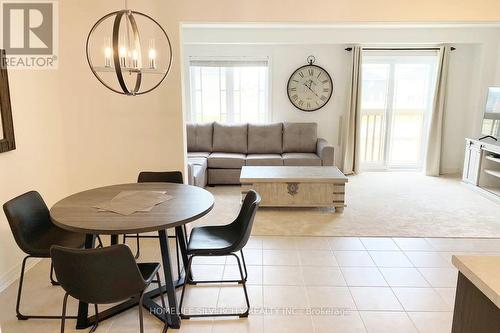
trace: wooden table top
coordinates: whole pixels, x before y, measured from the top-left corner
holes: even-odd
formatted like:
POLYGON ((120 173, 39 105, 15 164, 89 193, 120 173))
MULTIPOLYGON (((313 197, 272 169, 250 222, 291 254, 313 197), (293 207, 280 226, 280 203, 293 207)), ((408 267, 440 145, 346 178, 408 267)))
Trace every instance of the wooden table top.
POLYGON ((243 166, 240 177, 240 183, 247 183, 270 182, 309 182, 332 183, 347 183, 348 179, 337 167, 331 166, 243 166))
POLYGON ((454 266, 499 308, 500 308, 500 256, 465 256, 461 255, 457 256, 453 255, 452 258, 452 262, 454 266))
POLYGON ((80 192, 67 197, 56 203, 50 210, 50 215, 53 223, 66 230, 89 234, 120 234, 139 233, 162 230, 182 225, 195 220, 205 215, 213 208, 214 198, 211 193, 201 188, 188 185, 165 183, 132 183, 103 187, 80 192), (165 191, 174 198, 155 206, 150 212, 137 212, 126 216, 111 212, 98 210, 95 205, 111 199, 119 193, 126 190, 142 190, 165 191))

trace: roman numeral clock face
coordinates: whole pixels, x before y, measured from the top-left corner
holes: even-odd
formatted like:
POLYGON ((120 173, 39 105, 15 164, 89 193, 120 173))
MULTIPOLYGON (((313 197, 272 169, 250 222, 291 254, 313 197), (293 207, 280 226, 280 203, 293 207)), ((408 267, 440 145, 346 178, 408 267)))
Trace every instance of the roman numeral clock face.
POLYGON ((291 76, 288 82, 287 89, 288 96, 292 104, 300 110, 309 112, 317 110, 323 107, 330 100, 333 90, 333 82, 328 72, 319 66, 313 65, 307 65, 297 69, 291 76))

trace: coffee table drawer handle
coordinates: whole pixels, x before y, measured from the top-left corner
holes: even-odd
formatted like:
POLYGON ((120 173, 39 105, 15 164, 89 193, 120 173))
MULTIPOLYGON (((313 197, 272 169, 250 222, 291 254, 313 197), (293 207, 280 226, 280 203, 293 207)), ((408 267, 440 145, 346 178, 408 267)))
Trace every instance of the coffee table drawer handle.
POLYGON ((293 196, 297 194, 298 193, 299 185, 298 183, 288 183, 287 186, 288 194, 292 195, 293 196))

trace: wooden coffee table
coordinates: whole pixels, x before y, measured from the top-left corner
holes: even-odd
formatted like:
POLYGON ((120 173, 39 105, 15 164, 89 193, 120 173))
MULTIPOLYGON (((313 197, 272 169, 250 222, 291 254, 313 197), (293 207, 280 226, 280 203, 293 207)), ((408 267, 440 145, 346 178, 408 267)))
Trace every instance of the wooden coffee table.
POLYGON ((345 185, 349 180, 337 167, 331 166, 243 166, 241 173, 240 180, 242 187, 242 195, 245 195, 250 189, 254 189, 261 195, 262 199, 260 206, 265 207, 334 207, 336 212, 343 212, 345 205, 345 185))

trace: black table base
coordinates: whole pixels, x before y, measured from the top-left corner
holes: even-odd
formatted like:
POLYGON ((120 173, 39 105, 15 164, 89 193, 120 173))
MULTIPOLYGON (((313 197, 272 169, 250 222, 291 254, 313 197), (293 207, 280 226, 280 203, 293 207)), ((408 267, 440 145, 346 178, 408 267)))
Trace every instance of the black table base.
MULTIPOLYGON (((161 305, 157 304, 153 299, 160 296, 160 289, 156 288, 144 294, 143 305, 148 311, 162 321, 167 323, 168 327, 178 329, 181 325, 178 306, 175 289, 183 286, 185 279, 185 274, 180 276, 174 281, 170 261, 170 250, 168 244, 168 239, 166 229, 158 231, 162 261, 162 266, 164 273, 165 285, 162 286, 162 292, 166 295, 170 309, 163 309, 161 305)), ((110 318, 138 305, 139 303, 139 298, 135 297, 128 300, 99 313, 99 321, 110 318)), ((88 304, 83 302, 79 302, 78 315, 77 320, 76 329, 84 329, 93 326, 97 320, 95 316, 88 317, 88 304)), ((182 225, 175 228, 176 235, 178 242, 184 267, 187 267, 188 260, 186 246, 187 242, 182 225)), ((86 234, 85 248, 94 248, 96 235, 86 234)), ((111 235, 111 244, 118 244, 118 235, 111 235)))

